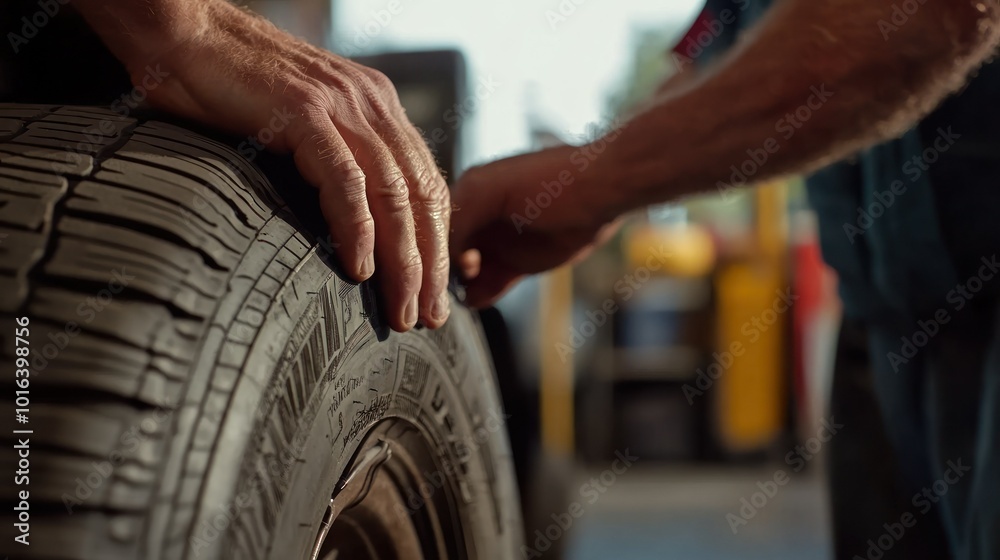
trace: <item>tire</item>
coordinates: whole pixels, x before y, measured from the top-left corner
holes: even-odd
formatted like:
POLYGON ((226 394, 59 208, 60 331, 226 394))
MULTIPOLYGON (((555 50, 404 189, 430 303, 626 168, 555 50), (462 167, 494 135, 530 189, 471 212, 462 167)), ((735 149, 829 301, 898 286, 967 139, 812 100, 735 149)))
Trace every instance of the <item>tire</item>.
POLYGON ((28 424, 14 424, 15 375, 2 375, 3 416, 11 418, 2 438, 3 506, 3 551, 17 558, 73 560, 284 559, 306 558, 329 511, 350 515, 386 479, 394 483, 393 522, 419 524, 434 516, 437 540, 420 544, 428 557, 443 549, 457 558, 514 559, 523 541, 516 487, 496 380, 476 316, 456 303, 451 320, 441 329, 391 333, 383 323, 372 283, 354 284, 338 275, 330 253, 313 232, 324 231, 312 192, 281 158, 265 173, 269 156, 241 145, 239 151, 178 126, 96 108, 0 105, 0 334, 4 370, 14 369, 17 320, 29 318, 28 424), (19 469, 17 429, 29 429, 30 482, 7 475, 19 469), (19 504, 21 491, 28 491, 29 547, 14 543, 19 504), (372 471, 352 477, 368 460, 372 446, 387 449, 372 471), (361 489, 357 500, 327 508, 347 488, 361 489))

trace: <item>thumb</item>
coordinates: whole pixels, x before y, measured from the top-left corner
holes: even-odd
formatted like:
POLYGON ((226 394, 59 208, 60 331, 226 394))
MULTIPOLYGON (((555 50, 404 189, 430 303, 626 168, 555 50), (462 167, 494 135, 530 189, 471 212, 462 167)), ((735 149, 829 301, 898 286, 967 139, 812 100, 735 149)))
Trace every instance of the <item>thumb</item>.
POLYGON ((524 193, 534 196, 546 181, 558 181, 560 172, 567 170, 570 165, 570 156, 574 148, 570 146, 561 146, 532 153, 515 156, 470 169, 459 180, 452 198, 455 206, 452 219, 452 255, 457 256, 471 247, 477 233, 498 219, 511 219, 510 224, 513 228, 512 215, 508 216, 524 193))
POLYGON ((499 181, 499 177, 490 171, 488 165, 470 169, 460 178, 452 195, 452 203, 453 207, 451 219, 450 250, 452 257, 457 262, 467 250, 471 249, 477 234, 496 220, 505 208, 505 197, 508 185, 499 181))

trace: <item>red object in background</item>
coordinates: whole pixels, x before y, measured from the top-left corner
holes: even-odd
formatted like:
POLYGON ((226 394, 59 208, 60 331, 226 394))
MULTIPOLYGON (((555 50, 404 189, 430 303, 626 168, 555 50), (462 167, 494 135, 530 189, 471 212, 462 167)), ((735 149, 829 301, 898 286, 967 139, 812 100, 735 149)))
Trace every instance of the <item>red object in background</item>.
POLYGON ((710 23, 716 19, 714 13, 706 6, 701 12, 687 32, 673 47, 672 52, 678 55, 687 57, 687 54, 681 49, 691 41, 697 42, 697 35, 705 31, 712 32, 710 23))
POLYGON ((807 356, 806 333, 819 311, 827 305, 829 288, 826 284, 830 273, 822 258, 818 240, 815 234, 799 236, 792 248, 794 293, 800 296, 793 307, 793 377, 795 398, 798 418, 811 418, 808 408, 810 401, 807 388, 806 363, 807 356))

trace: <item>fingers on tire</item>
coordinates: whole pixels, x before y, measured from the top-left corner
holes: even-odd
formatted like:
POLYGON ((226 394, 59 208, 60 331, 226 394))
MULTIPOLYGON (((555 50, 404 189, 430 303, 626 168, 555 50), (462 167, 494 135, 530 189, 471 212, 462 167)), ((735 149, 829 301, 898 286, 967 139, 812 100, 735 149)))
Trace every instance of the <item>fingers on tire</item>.
POLYGON ((350 148, 331 121, 324 117, 310 117, 292 141, 295 161, 306 180, 318 187, 321 210, 329 228, 333 244, 349 275, 359 282, 366 279, 374 273, 375 223, 369 207, 366 189, 366 175, 355 159, 350 148))

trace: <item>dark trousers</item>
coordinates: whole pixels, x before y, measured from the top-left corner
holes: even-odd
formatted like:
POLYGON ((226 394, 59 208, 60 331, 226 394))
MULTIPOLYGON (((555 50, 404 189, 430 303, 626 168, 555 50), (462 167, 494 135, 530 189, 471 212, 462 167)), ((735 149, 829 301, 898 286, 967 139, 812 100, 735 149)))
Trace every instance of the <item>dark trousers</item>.
POLYGON ((1000 336, 995 303, 985 301, 951 316, 952 320, 913 352, 903 353, 903 337, 913 340, 916 325, 874 325, 845 320, 838 345, 830 412, 844 430, 831 440, 828 454, 836 559, 905 560, 921 559, 990 560, 1000 558, 1000 351, 1000 336))
POLYGON ((899 522, 901 515, 913 507, 900 478, 895 455, 883 428, 883 420, 875 394, 867 331, 863 323, 845 319, 840 332, 837 348, 830 407, 832 418, 845 426, 829 443, 827 456, 833 527, 833 541, 836 560, 853 560, 856 556, 868 560, 874 560, 881 551, 881 560, 940 560, 948 558, 947 543, 937 511, 923 519, 916 530, 909 530, 887 550, 868 550, 879 546, 878 539, 886 530, 884 525, 899 522))

